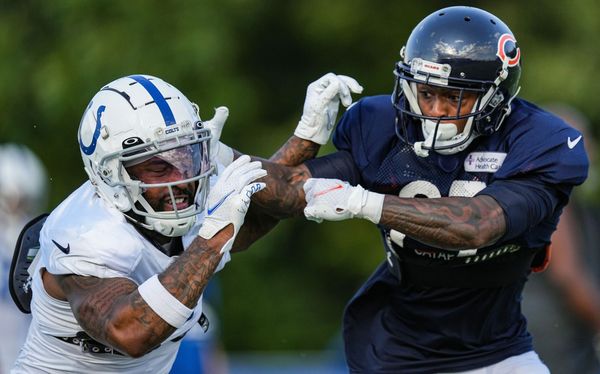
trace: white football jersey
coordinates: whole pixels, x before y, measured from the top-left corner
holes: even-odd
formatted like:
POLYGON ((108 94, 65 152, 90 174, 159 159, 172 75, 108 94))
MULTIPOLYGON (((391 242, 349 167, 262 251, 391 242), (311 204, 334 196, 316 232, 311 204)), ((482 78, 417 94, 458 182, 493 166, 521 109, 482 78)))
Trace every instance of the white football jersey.
MULTIPOLYGON (((44 224, 40 237, 41 258, 35 270, 32 291, 32 320, 27 339, 11 373, 66 373, 116 373, 168 373, 175 359, 180 342, 177 338, 184 334, 196 324, 202 312, 202 296, 195 307, 193 316, 157 348, 140 358, 109 354, 84 353, 79 346, 61 340, 56 337, 74 337, 82 328, 75 318, 68 302, 55 299, 46 293, 41 279, 40 268, 46 268, 51 274, 73 274, 103 278, 122 277, 130 279, 139 285, 155 274, 162 273, 177 256, 169 257, 158 249, 128 222, 123 214, 96 195, 91 182, 86 182, 55 209, 44 224)), ((185 249, 196 236, 203 217, 198 216, 195 227, 182 239, 185 249)), ((217 267, 218 272, 231 258, 227 252, 217 267)))

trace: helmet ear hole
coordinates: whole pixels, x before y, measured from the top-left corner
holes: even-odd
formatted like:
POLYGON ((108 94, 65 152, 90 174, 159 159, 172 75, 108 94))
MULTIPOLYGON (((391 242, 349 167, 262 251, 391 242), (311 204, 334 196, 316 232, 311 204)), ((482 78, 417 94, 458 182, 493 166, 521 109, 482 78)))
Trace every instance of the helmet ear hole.
POLYGON ((494 126, 492 124, 492 119, 489 115, 485 117, 476 122, 476 130, 478 134, 486 136, 487 135, 491 135, 495 130, 494 126))

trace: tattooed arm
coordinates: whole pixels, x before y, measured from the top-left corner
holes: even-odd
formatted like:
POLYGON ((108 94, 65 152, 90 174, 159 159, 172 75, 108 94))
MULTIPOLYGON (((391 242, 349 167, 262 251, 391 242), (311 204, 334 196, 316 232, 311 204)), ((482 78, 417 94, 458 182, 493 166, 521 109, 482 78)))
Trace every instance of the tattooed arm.
POLYGON ((428 199, 424 198, 400 198, 395 196, 385 195, 381 219, 379 223, 385 227, 396 230, 423 243, 437 247, 456 250, 476 248, 481 248, 495 243, 506 232, 506 224, 503 210, 497 202, 490 196, 482 195, 471 198, 459 197, 449 197, 428 199))
MULTIPOLYGON (((98 341, 108 345, 123 353, 133 357, 143 356, 160 344, 174 332, 175 328, 166 322, 152 310, 137 291, 138 285, 126 278, 101 278, 73 275, 53 275, 45 271, 43 277, 44 286, 50 295, 58 299, 69 301, 75 317, 86 333, 98 341)), ((162 285, 177 299, 191 309, 195 307, 200 296, 221 259, 220 249, 233 233, 231 224, 209 240, 198 237, 192 242, 191 246, 164 271, 158 277, 162 285)))
MULTIPOLYGON (((308 171, 301 163, 316 156, 320 144, 326 144, 334 127, 340 101, 344 107, 348 107, 352 101, 351 93, 362 93, 362 88, 356 80, 350 77, 328 73, 308 86, 302 115, 293 135, 283 147, 268 160, 274 163, 266 168, 270 175, 264 180, 267 184, 267 190, 253 198, 253 205, 250 209, 245 225, 237 237, 232 250, 237 251, 245 249, 252 243, 270 231, 277 223, 280 218, 296 215, 300 215, 301 211, 298 207, 303 204, 303 194, 299 178, 305 178, 308 171)), ((261 160, 265 166, 268 164, 265 160, 261 160)), ((221 134, 218 128, 215 134, 221 134)), ((234 157, 238 156, 234 150, 234 157)))
POLYGON ((300 138, 296 136, 292 136, 288 140, 278 151, 269 158, 269 161, 278 164, 288 166, 297 166, 306 161, 315 157, 320 149, 320 145, 311 141, 300 138))
POLYGON ((340 180, 316 178, 306 182, 304 188, 308 204, 304 211, 306 218, 317 221, 328 220, 337 221, 353 218, 363 218, 387 228, 395 230, 420 242, 444 249, 455 250, 481 248, 495 243, 506 232, 506 223, 503 209, 492 197, 485 195, 473 197, 407 198, 377 193, 366 190, 359 185, 353 186, 340 180))
MULTIPOLYGON (((310 176, 308 169, 301 163, 315 157, 321 145, 293 136, 268 160, 261 159, 256 157, 252 159, 261 160, 268 173, 267 177, 262 179, 267 185, 266 189, 254 195, 245 222, 237 236, 232 251, 237 252, 247 249, 251 244, 265 235, 275 227, 280 219, 295 216, 300 216, 305 203, 302 185, 310 176)), ((239 157, 240 153, 234 150, 234 158, 239 157)))

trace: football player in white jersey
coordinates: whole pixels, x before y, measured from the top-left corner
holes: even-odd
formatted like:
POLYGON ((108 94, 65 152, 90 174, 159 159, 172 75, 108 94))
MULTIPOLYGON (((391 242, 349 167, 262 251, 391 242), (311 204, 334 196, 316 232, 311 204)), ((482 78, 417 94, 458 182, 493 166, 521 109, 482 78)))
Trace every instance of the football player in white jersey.
MULTIPOLYGON (((264 188, 265 184, 256 180, 266 175, 259 161, 251 162, 247 155, 234 159, 233 150, 218 140, 228 113, 227 107, 217 108, 214 118, 203 123, 199 117, 199 109, 174 87, 159 78, 145 75, 135 75, 118 79, 105 86, 94 96, 83 114, 78 133, 79 146, 89 179, 57 207, 46 220, 40 235, 40 251, 34 263, 31 308, 33 318, 27 339, 13 368, 12 373, 71 372, 115 373, 168 372, 174 360, 182 337, 198 322, 202 323, 202 293, 211 276, 230 260, 230 251, 244 249, 272 226, 274 221, 255 214, 240 232, 253 194, 264 188)), ((328 74, 309 86, 303 116, 297 128, 297 133, 330 134, 340 100, 347 106, 350 102, 350 91, 357 92, 362 88, 352 78, 328 74)), ((317 154, 318 145, 294 136, 270 160, 286 164, 297 164, 317 154)))
POLYGON ((0 340, 0 373, 8 373, 18 354, 19 350, 25 339, 31 319, 29 315, 19 312, 9 293, 9 273, 16 241, 24 224, 45 208, 47 192, 47 177, 44 165, 30 149, 21 144, 7 143, 0 145, 0 280, 0 329, 2 336, 0 340))

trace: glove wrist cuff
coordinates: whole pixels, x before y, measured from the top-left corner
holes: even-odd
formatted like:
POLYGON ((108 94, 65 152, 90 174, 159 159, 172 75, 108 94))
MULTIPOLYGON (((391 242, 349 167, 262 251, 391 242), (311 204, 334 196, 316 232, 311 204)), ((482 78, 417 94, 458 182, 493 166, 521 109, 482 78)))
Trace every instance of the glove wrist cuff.
POLYGON ((378 224, 381 218, 382 214, 384 199, 385 195, 365 190, 365 193, 363 194, 364 200, 363 206, 361 212, 362 217, 376 224, 378 224))
POLYGON ((230 222, 222 222, 218 223, 209 221, 209 219, 205 219, 200 228, 198 232, 198 236, 202 237, 204 239, 209 240, 230 222))
POLYGON ((329 133, 325 139, 317 133, 312 129, 305 129, 306 125, 301 121, 296 128, 294 132, 294 135, 299 138, 313 142, 322 145, 326 144, 329 137, 329 133))

